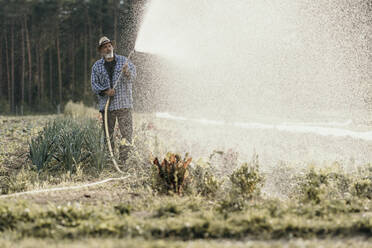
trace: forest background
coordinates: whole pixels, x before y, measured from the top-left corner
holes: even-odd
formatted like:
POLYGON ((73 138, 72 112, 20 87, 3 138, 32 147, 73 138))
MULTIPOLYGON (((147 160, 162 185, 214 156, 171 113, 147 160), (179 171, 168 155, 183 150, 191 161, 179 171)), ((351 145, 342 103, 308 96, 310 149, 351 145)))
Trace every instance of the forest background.
POLYGON ((100 36, 105 35, 117 41, 117 52, 126 55, 133 49, 138 29, 138 21, 144 5, 144 0, 86 0, 82 1, 66 0, 0 0, 0 114, 54 113, 61 109, 68 100, 81 101, 88 105, 94 104, 95 98, 90 88, 90 71, 93 64, 99 57, 97 50, 97 43, 100 36))

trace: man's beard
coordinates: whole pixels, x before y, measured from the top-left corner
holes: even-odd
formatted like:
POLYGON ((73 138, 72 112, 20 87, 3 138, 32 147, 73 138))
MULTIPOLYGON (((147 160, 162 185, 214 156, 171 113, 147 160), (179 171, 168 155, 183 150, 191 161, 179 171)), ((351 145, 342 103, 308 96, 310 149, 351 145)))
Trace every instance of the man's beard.
POLYGON ((107 59, 109 59, 113 58, 113 51, 112 49, 109 53, 105 54, 104 53, 104 57, 107 59))

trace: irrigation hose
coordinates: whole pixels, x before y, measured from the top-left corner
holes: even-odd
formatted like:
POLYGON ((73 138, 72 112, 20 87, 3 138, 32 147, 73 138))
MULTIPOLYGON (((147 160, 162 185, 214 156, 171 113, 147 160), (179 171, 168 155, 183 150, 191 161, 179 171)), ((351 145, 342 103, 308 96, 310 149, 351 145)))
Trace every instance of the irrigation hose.
MULTIPOLYGON (((110 156, 113 162, 115 168, 118 172, 123 174, 123 171, 121 171, 115 158, 113 152, 110 139, 108 128, 108 119, 107 115, 109 104, 110 106, 110 101, 111 97, 109 96, 106 102, 104 112, 104 122, 106 138, 107 143, 109 150, 110 156)), ((122 70, 118 78, 113 86, 113 89, 115 89, 118 83, 121 79, 123 72, 122 70)), ((134 50, 132 50, 129 54, 126 62, 123 67, 128 65, 128 63, 132 54, 133 54, 134 50)))
POLYGON ((81 185, 71 186, 61 187, 46 189, 35 190, 31 191, 19 192, 11 194, 5 195, 1 195, 0 198, 4 198, 15 197, 25 195, 35 194, 42 193, 60 191, 67 190, 71 190, 78 189, 86 187, 91 187, 97 185, 103 184, 112 181, 117 181, 126 179, 130 176, 128 174, 127 176, 118 178, 109 178, 96 182, 81 185))

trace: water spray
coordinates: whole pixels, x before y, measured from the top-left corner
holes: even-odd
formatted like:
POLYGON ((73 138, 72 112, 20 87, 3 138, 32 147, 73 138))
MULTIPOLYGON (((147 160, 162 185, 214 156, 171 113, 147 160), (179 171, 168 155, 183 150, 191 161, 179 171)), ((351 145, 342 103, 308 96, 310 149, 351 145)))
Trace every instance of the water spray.
MULTIPOLYGON (((108 119, 107 114, 110 103, 111 96, 109 96, 106 103, 104 110, 104 121, 105 129, 106 139, 108 146, 111 158, 113 162, 115 168, 119 173, 123 173, 118 166, 118 165, 113 153, 111 144, 110 139, 108 128, 108 119)), ((114 84, 113 87, 114 91, 115 90, 122 77, 123 73, 123 70, 121 70, 121 72, 118 78, 114 84)), ((128 66, 128 63, 132 55, 135 51, 136 50, 132 50, 129 54, 127 58, 127 60, 123 67, 126 66, 128 66)))

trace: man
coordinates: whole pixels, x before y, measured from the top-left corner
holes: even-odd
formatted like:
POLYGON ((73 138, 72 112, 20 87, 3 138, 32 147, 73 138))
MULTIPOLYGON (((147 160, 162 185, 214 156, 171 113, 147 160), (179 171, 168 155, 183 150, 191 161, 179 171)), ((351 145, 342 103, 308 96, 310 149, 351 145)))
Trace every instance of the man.
MULTIPOLYGON (((108 119, 108 127, 111 145, 114 148, 113 136, 116 119, 118 119, 119 128, 122 136, 127 142, 132 143, 132 134, 133 130, 132 115, 133 102, 132 95, 132 84, 136 76, 136 67, 125 57, 120 55, 114 54, 113 42, 106 37, 100 37, 98 45, 98 51, 102 57, 100 60, 96 61, 92 68, 91 81, 93 92, 98 96, 99 108, 102 115, 103 123, 103 128, 105 128, 104 119, 104 109, 108 98, 111 97, 107 115, 108 119), (115 83, 121 75, 119 74, 123 74, 115 89, 113 89, 115 83)), ((130 146, 125 145, 120 145, 120 159, 125 161, 128 155, 130 146)))

